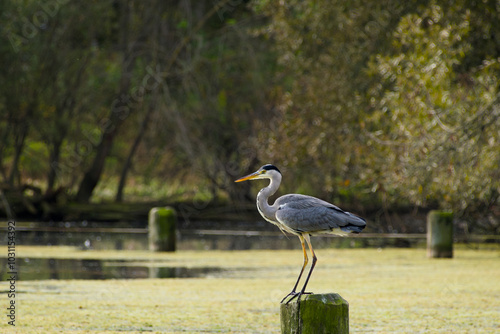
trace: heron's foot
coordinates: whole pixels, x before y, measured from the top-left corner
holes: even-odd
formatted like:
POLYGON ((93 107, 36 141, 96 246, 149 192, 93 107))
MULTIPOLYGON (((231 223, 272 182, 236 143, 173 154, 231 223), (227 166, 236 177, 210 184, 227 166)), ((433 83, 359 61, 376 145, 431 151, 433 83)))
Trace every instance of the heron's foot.
POLYGON ((292 291, 288 294, 281 300, 280 304, 284 302, 286 299, 287 298, 290 296, 294 296, 298 293, 296 291, 292 291))
POLYGON ((291 298, 287 300, 285 304, 287 304, 291 301, 296 298, 298 298, 297 301, 300 301, 300 297, 304 294, 312 294, 312 292, 300 292, 292 291, 283 298, 280 303, 283 303, 287 298, 291 296, 291 298))

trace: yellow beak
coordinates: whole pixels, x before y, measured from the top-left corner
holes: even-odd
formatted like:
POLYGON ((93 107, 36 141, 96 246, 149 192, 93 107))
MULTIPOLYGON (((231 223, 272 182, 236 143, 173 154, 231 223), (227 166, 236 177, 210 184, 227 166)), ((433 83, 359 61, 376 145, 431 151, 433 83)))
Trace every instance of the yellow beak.
POLYGON ((253 179, 254 178, 261 174, 260 173, 259 171, 253 173, 243 177, 236 180, 234 181, 236 182, 240 182, 253 179))

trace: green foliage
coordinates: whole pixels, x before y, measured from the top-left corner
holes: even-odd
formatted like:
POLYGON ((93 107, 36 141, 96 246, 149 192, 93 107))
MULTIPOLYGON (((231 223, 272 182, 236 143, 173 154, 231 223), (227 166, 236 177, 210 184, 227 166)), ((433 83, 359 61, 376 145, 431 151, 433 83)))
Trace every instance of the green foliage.
POLYGON ((374 89, 373 94, 381 96, 370 117, 371 127, 378 130, 372 132, 373 145, 386 154, 382 158, 389 163, 389 167, 380 173, 385 186, 397 189, 399 196, 405 196, 418 205, 426 206, 430 202, 438 202, 441 207, 452 209, 457 212, 484 210, 498 199, 499 180, 500 176, 498 167, 500 152, 500 104, 498 87, 500 63, 497 59, 487 59, 478 67, 466 73, 457 73, 456 69, 473 47, 468 42, 470 11, 457 9, 452 15, 446 15, 440 6, 433 4, 420 15, 413 14, 403 17, 392 37, 394 48, 390 55, 379 55, 373 58, 372 69, 382 80, 374 89))
POLYGON ((381 5, 357 1, 348 3, 325 1, 313 2, 294 1, 285 3, 271 2, 260 3, 260 8, 273 18, 269 28, 264 32, 276 40, 281 70, 280 75, 289 77, 280 98, 270 132, 266 131, 268 124, 263 124, 262 146, 267 147, 269 153, 264 153, 262 158, 276 160, 286 166, 291 166, 292 179, 297 180, 294 188, 306 182, 316 189, 317 194, 334 197, 340 185, 349 180, 353 186, 372 164, 372 158, 365 156, 371 153, 363 143, 367 140, 363 129, 366 125, 364 120, 367 102, 363 97, 370 81, 363 71, 371 56, 388 44, 386 35, 394 25, 395 18, 406 10, 396 3, 388 2, 381 5))
POLYGON ((356 194, 357 202, 366 203, 364 198, 371 197, 371 203, 380 203, 385 206, 409 203, 416 206, 438 206, 455 210, 458 216, 472 218, 487 217, 488 223, 482 226, 493 231, 499 227, 497 211, 500 190, 499 171, 500 151, 499 138, 500 106, 498 86, 499 66, 498 50, 491 47, 491 40, 499 39, 498 15, 493 4, 474 5, 468 2, 444 3, 431 1, 427 3, 386 1, 375 4, 360 2, 339 3, 327 1, 311 2, 295 1, 284 3, 261 1, 255 7, 273 18, 264 33, 275 40, 281 67, 280 75, 293 77, 292 82, 284 80, 275 118, 270 127, 264 123, 259 139, 262 147, 269 149, 261 155, 263 160, 273 160, 290 167, 286 172, 295 182, 290 190, 301 188, 305 182, 313 193, 340 200, 350 201, 349 194, 356 194))

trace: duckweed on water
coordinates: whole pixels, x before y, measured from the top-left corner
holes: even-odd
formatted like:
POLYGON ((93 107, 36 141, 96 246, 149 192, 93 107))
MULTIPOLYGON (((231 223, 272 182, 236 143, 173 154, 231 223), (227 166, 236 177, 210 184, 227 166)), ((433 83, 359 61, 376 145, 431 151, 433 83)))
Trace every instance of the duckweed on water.
MULTIPOLYGON (((0 333, 51 333, 55 332, 88 333, 129 333, 152 332, 181 333, 203 332, 242 333, 279 333, 279 300, 291 290, 302 263, 302 251, 192 251, 169 253, 106 251, 84 251, 67 247, 18 247, 17 257, 38 258, 123 260, 192 268, 217 267, 225 270, 201 278, 81 280, 54 280, 18 281, 16 299, 17 310, 16 327, 9 326, 5 318, 0 325, 0 333)), ((490 333, 500 330, 500 284, 498 284, 500 251, 456 249, 454 259, 427 259, 424 249, 362 249, 348 250, 321 249, 317 251, 318 263, 308 287, 316 293, 337 292, 350 303, 350 332, 409 332, 459 332, 490 333)), ((0 303, 7 307, 7 294, 3 292, 0 303)), ((5 292, 8 288, 8 282, 0 282, 0 289, 5 292)))

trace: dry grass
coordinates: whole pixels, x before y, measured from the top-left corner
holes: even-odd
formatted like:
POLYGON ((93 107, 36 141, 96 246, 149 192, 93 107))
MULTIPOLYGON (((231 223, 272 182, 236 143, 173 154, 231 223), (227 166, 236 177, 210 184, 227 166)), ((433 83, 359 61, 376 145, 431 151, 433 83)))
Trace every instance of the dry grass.
MULTIPOLYGON (((228 269, 205 278, 86 281, 81 280, 61 281, 50 280, 18 282, 18 312, 15 333, 124 333, 155 332, 178 333, 214 332, 233 333, 279 333, 279 300, 291 289, 301 265, 301 251, 206 251, 178 252, 174 254, 153 254, 146 252, 82 251, 71 248, 52 247, 18 247, 17 257, 100 258, 133 259, 144 264, 195 267, 219 267, 228 269)), ((349 302, 351 332, 387 333, 391 332, 412 333, 491 333, 500 331, 500 252, 496 250, 456 250, 454 259, 427 260, 423 249, 384 249, 328 250, 317 250, 319 261, 309 286, 315 293, 338 292, 349 302)), ((4 315, 0 332, 10 332, 4 315)), ((2 292, 1 307, 5 309, 7 302, 6 294, 2 292)), ((7 282, 1 282, 0 290, 7 291, 7 282)))

